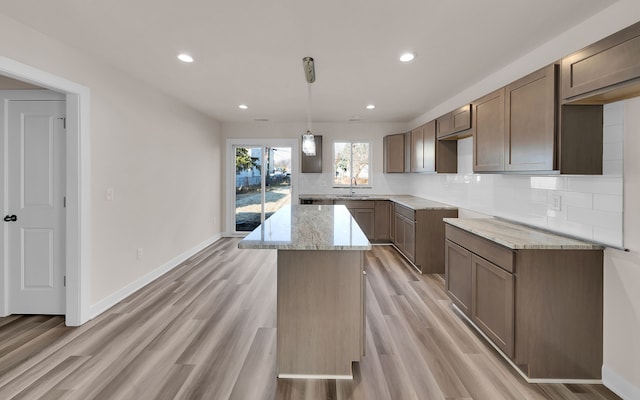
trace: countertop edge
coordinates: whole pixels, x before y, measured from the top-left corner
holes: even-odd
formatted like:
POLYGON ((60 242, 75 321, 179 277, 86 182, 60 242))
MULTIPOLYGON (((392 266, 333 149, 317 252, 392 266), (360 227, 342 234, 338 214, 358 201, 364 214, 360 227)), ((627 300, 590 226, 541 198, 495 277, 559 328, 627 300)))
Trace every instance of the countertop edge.
POLYGON ((508 221, 491 218, 480 218, 484 223, 491 224, 498 226, 502 224, 507 225, 520 231, 547 235, 573 242, 565 244, 544 244, 522 243, 517 243, 498 237, 492 232, 487 232, 479 228, 466 225, 463 221, 471 221, 476 220, 471 218, 464 219, 458 218, 443 218, 444 222, 458 228, 513 250, 604 250, 605 246, 599 244, 591 243, 585 240, 570 237, 517 223, 508 221))

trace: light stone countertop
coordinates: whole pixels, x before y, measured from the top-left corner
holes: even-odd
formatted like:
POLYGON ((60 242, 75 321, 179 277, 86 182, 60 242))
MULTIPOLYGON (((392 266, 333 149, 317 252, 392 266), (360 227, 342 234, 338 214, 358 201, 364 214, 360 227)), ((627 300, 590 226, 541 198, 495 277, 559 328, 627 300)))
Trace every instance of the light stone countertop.
POLYGON ((238 243, 238 247, 242 249, 269 249, 292 250, 371 250, 371 245, 366 236, 344 205, 293 205, 283 207, 275 213, 238 243))
POLYGON ((479 218, 475 219, 467 218, 444 218, 444 222, 487 239, 511 249, 542 249, 553 250, 557 249, 592 250, 600 250, 605 248, 596 244, 567 237, 555 234, 518 224, 491 218, 479 218))
POLYGON ((363 200, 389 200, 414 210, 456 210, 457 207, 442 203, 414 196, 410 195, 396 195, 374 194, 370 195, 354 194, 354 196, 330 194, 301 194, 298 199, 305 200, 332 200, 336 201, 363 200))

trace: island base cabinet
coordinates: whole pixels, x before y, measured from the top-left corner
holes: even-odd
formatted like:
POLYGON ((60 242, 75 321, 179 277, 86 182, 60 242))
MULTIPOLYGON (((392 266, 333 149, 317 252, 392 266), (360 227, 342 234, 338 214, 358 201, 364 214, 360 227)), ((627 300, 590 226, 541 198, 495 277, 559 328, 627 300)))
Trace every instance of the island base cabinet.
POLYGON ((514 279, 513 275, 492 263, 474 254, 471 258, 472 264, 471 272, 472 292, 472 302, 471 319, 506 355, 512 358, 514 354, 514 279))
POLYGON ((365 308, 364 299, 363 252, 334 250, 321 251, 293 250, 278 250, 277 281, 277 362, 278 376, 282 378, 294 377, 302 375, 323 375, 338 378, 352 378, 352 362, 360 360, 363 353, 365 308))

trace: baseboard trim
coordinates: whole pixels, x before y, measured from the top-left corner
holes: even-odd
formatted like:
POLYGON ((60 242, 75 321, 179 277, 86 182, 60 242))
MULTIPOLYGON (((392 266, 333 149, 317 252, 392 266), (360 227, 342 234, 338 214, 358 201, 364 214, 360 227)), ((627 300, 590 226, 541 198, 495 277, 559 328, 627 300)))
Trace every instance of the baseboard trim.
POLYGON ((222 238, 222 234, 217 234, 175 257, 159 267, 153 270, 119 290, 104 298, 95 304, 90 306, 90 319, 97 317, 124 299, 173 269, 183 262, 208 246, 216 242, 222 238))
POLYGON ((640 399, 640 387, 635 386, 606 365, 602 365, 602 370, 603 384, 610 390, 622 398, 627 400, 636 399, 640 399))

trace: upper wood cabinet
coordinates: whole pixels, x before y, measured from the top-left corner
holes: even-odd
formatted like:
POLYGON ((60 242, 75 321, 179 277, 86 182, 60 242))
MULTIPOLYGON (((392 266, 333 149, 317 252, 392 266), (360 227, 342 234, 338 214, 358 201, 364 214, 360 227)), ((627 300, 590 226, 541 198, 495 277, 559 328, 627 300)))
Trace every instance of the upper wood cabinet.
POLYGON ((301 173, 322 173, 322 135, 314 135, 314 139, 316 147, 316 154, 312 156, 308 155, 301 151, 301 173))
POLYGON ((411 172, 436 172, 436 167, 435 160, 436 156, 435 151, 435 143, 436 139, 435 134, 436 124, 435 119, 411 131, 411 149, 410 153, 411 157, 411 172))
POLYGON ((558 66, 553 64, 526 76, 478 100, 473 103, 474 150, 473 155, 475 172, 546 172, 557 171, 563 174, 602 174, 602 105, 565 105, 559 108, 557 95, 558 79, 558 66))
POLYGON ((569 56, 562 59, 562 85, 561 96, 564 101, 569 102, 579 101, 583 103, 602 104, 640 95, 640 22, 599 41, 569 56))
POLYGON ((502 88, 473 102, 472 107, 472 111, 473 125, 475 129, 473 136, 473 168, 474 172, 491 172, 504 171, 504 149, 505 137, 504 133, 505 123, 504 115, 505 105, 505 89, 502 88))
POLYGON ((505 171, 549 171, 554 169, 554 145, 556 129, 556 112, 557 104, 555 91, 558 71, 557 65, 553 64, 505 86, 505 171))
POLYGON ((405 143, 406 134, 395 134, 391 135, 384 136, 383 151, 384 152, 383 169, 384 173, 400 173, 407 172, 405 159, 406 157, 406 150, 408 147, 408 143, 405 143))
MULTIPOLYGON (((436 135, 438 139, 452 135, 456 136, 456 139, 461 138, 454 134, 471 129, 471 105, 465 105, 438 118, 437 117, 436 124, 437 128, 436 135)), ((470 132, 465 136, 470 136, 472 132, 470 132)))

